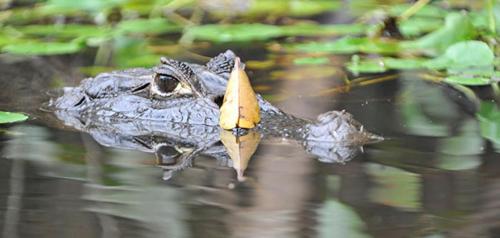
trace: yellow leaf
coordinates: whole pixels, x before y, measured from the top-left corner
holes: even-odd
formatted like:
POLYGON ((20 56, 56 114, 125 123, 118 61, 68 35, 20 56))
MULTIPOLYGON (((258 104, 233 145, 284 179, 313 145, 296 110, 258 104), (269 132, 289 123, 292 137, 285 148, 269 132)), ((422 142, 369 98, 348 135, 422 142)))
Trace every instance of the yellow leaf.
POLYGON ((236 57, 234 67, 231 73, 226 90, 223 102, 220 111, 220 116, 219 125, 224 129, 229 130, 235 128, 252 128, 256 126, 256 124, 260 122, 260 114, 258 102, 247 75, 244 70, 244 65, 240 63, 240 59, 236 57))
POLYGON ((259 144, 261 135, 257 132, 253 130, 249 130, 247 135, 239 136, 235 136, 231 131, 221 130, 220 136, 221 140, 229 155, 233 162, 233 168, 236 170, 239 182, 244 180, 244 171, 246 170, 249 161, 251 157, 255 152, 259 144))

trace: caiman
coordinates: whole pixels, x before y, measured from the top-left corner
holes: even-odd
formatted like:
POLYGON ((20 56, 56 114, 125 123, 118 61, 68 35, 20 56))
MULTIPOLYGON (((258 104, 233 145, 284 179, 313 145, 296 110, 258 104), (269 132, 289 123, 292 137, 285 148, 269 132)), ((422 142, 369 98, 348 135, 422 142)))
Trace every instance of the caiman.
MULTIPOLYGON (((159 65, 153 68, 137 68, 100 74, 96 77, 83 80, 79 86, 63 88, 61 96, 51 100, 48 105, 65 124, 89 133, 100 143, 106 146, 110 146, 154 152, 160 160, 165 160, 166 169, 173 170, 185 167, 192 156, 199 153, 221 158, 227 155, 220 141, 220 133, 223 129, 218 126, 220 110, 228 79, 237 55, 228 50, 211 59, 204 65, 183 62, 161 57, 159 65), (190 148, 188 153, 178 148, 190 148)), ((318 156, 322 161, 345 161, 351 158, 362 145, 378 141, 382 138, 365 130, 363 126, 345 111, 330 111, 319 115, 315 121, 306 120, 287 114, 257 95, 260 108, 261 121, 254 130, 263 137, 285 138, 301 143, 307 151, 318 156)))

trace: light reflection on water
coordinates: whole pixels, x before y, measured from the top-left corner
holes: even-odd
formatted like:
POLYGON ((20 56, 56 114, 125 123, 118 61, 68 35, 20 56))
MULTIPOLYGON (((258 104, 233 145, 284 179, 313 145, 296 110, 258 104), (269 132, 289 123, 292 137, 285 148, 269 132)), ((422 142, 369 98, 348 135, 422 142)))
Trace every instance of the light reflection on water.
MULTIPOLYGON (((496 146, 480 137, 478 120, 465 110, 461 98, 447 93, 436 85, 416 79, 409 74, 402 74, 398 80, 352 89, 349 93, 318 97, 307 96, 319 86, 328 88, 338 84, 334 79, 272 80, 262 77, 256 78, 255 84, 273 86, 272 91, 265 93, 279 99, 275 101, 284 111, 312 118, 318 113, 330 110, 345 109, 350 112, 369 129, 389 138, 384 142, 364 147, 364 153, 345 163, 324 163, 307 153, 297 143, 282 143, 278 141, 261 141, 245 172, 246 180, 239 182, 231 163, 204 156, 195 159, 190 168, 175 173, 169 181, 163 181, 164 171, 155 165, 155 157, 150 153, 105 147, 99 144, 89 135, 57 127, 32 105, 40 102, 31 102, 30 113, 37 113, 37 119, 24 123, 3 126, 0 136, 1 162, 0 184, 1 224, 4 237, 267 237, 407 237, 436 236, 493 237, 500 232, 500 207, 497 202, 500 197, 500 186, 496 146), (313 85, 308 80, 315 80, 313 85)), ((4 110, 22 110, 23 105, 3 101, 4 110)), ((25 100, 30 94, 19 91, 10 96, 25 100)))

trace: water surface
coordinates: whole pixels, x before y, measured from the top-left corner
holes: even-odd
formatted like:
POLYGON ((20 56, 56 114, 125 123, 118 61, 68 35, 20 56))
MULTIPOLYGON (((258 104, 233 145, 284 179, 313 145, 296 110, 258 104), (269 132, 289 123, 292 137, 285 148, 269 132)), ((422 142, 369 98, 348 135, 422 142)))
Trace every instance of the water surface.
MULTIPOLYGON (((206 157, 196 158, 190 168, 176 173, 166 181, 163 169, 156 166, 154 154, 102 146, 89 135, 65 126, 48 113, 37 110, 47 98, 46 93, 50 88, 75 85, 85 76, 78 67, 92 65, 84 55, 59 57, 23 58, 5 56, 0 61, 0 84, 3 90, 0 99, 0 110, 28 112, 33 118, 26 122, 0 126, 0 226, 4 237, 343 237, 497 237, 500 233, 500 170, 498 156, 500 146, 481 137, 480 128, 473 103, 462 94, 446 86, 422 80, 417 72, 392 72, 391 80, 342 91, 330 90, 342 84, 342 68, 283 65, 267 69, 247 68, 256 90, 285 111, 301 117, 312 118, 329 110, 347 110, 369 130, 388 138, 383 142, 366 146, 361 154, 344 163, 333 163, 321 160, 305 151, 299 143, 276 140, 262 140, 245 171, 245 181, 239 181, 234 169, 217 159, 206 157)), ((271 57, 264 50, 233 46, 233 50, 245 60, 260 60, 271 57)), ((212 56, 224 47, 203 53, 212 56)), ((338 57, 340 63, 349 57, 338 57)))

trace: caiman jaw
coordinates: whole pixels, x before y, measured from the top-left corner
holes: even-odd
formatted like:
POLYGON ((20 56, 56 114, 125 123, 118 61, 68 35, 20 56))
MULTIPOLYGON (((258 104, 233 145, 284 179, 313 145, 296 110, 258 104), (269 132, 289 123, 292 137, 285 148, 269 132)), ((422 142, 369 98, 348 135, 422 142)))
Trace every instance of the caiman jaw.
POLYGON ((383 138, 379 136, 366 131, 363 126, 352 117, 352 115, 344 111, 332 111, 319 115, 317 121, 307 125, 307 132, 304 139, 311 141, 330 143, 335 143, 349 145, 360 145, 377 142, 383 140, 383 138))

